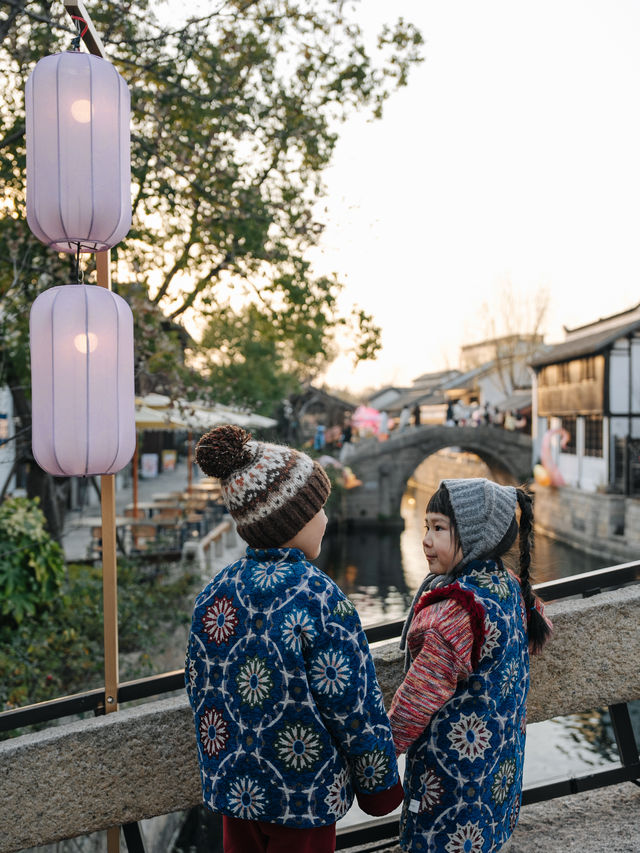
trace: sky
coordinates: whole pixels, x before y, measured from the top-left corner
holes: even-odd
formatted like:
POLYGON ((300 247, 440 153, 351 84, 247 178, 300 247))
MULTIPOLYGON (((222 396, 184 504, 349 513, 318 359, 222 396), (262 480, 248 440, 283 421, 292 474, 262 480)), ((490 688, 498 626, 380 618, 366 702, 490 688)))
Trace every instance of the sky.
POLYGON ((375 362, 354 367, 351 357, 340 357, 323 378, 329 386, 357 391, 385 385, 408 385, 420 374, 457 366, 460 346, 487 337, 482 305, 496 306, 507 281, 524 305, 540 289, 549 293, 545 341, 553 343, 563 339, 563 326, 574 328, 640 303, 640 3, 621 0, 453 0, 362 0, 357 19, 369 33, 381 22, 401 15, 422 29, 425 61, 411 72, 408 86, 392 95, 379 122, 358 114, 342 126, 332 165, 326 174, 327 194, 321 206, 326 227, 320 246, 310 256, 317 273, 336 272, 346 286, 341 300, 346 311, 354 302, 373 315, 382 330, 383 347, 375 362))

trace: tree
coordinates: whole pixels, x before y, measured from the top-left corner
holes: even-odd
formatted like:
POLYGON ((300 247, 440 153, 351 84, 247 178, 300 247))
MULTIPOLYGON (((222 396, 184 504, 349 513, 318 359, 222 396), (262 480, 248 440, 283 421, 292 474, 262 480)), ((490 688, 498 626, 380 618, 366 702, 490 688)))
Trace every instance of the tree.
MULTIPOLYGON (((299 389, 302 383, 311 381, 333 357, 331 335, 337 324, 347 326, 352 319, 336 316, 336 280, 324 277, 305 282, 306 263, 292 275, 278 280, 260 290, 259 298, 234 309, 229 302, 212 314, 202 340, 203 348, 207 355, 203 370, 218 401, 229 403, 233 402, 270 413, 288 396, 299 389), (287 290, 286 305, 282 299, 282 290, 287 290)), ((370 319, 364 313, 355 320, 359 329, 357 359, 372 356, 379 347, 378 330, 370 324, 370 319)))
MULTIPOLYGON (((130 301, 137 321, 136 364, 142 390, 161 375, 165 391, 196 393, 197 375, 179 362, 174 323, 216 313, 221 290, 246 288, 267 317, 282 316, 281 334, 302 333, 301 351, 315 341, 309 353, 309 364, 329 357, 332 332, 345 321, 334 309, 339 283, 315 278, 304 257, 323 229, 314 212, 323 191, 322 174, 332 155, 340 122, 356 109, 367 109, 377 117, 393 87, 405 85, 411 66, 420 60, 421 35, 402 19, 381 31, 373 59, 355 19, 342 0, 229 0, 198 17, 168 23, 155 17, 151 0, 97 3, 91 13, 108 53, 131 87, 132 111, 133 226, 115 254, 114 288, 130 301), (309 327, 286 320, 292 316, 309 320, 309 327)), ((0 111, 0 179, 5 187, 0 224, 0 294, 3 303, 0 378, 17 394, 16 411, 23 427, 30 426, 25 317, 37 291, 69 279, 72 259, 52 254, 31 237, 24 219, 24 83, 39 57, 69 47, 70 22, 61 4, 39 0, 10 0, 6 16, 0 23, 0 82, 4 96, 0 111)), ((354 313, 355 351, 364 357, 375 351, 378 335, 370 317, 358 308, 354 313)), ((32 488, 43 498, 51 491, 40 482, 32 488)), ((289 372, 290 358, 283 355, 282 368, 289 372)), ((283 337, 272 345, 287 350, 283 337)))
MULTIPOLYGON (((544 288, 540 288, 530 294, 516 293, 512 282, 508 278, 499 287, 490 302, 484 302, 479 313, 483 336, 486 341, 486 347, 479 351, 487 356, 486 360, 494 360, 498 379, 505 396, 510 395, 514 389, 523 386, 523 372, 526 366, 539 351, 543 343, 544 331, 549 304, 549 292, 544 288)), ((468 369, 474 365, 467 365, 468 369)))

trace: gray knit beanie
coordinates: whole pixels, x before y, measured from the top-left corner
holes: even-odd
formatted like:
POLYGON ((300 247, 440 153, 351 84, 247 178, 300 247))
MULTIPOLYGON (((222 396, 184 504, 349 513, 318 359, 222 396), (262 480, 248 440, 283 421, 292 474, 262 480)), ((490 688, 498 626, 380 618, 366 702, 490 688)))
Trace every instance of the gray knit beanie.
POLYGON ((516 489, 511 486, 503 486, 484 478, 471 479, 446 479, 441 482, 448 492, 456 523, 464 556, 459 566, 464 567, 474 560, 488 555, 501 541, 506 534, 515 516, 517 497, 516 489))
POLYGON ((289 447, 252 440, 251 435, 236 425, 225 425, 211 430, 202 437, 195 448, 196 461, 203 473, 220 479, 223 501, 236 522, 239 535, 253 548, 266 548, 282 546, 294 537, 322 508, 330 493, 330 482, 322 466, 305 454, 289 447))

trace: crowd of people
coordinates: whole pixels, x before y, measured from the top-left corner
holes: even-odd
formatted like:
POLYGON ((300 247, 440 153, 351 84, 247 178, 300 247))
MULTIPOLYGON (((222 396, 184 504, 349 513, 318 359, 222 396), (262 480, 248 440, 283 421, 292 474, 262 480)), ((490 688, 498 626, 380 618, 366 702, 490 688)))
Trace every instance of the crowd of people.
MULTIPOLYGON (((405 404, 397 417, 392 417, 386 409, 376 414, 376 420, 359 427, 352 422, 351 416, 347 416, 342 427, 327 427, 321 422, 316 426, 312 444, 314 451, 335 450, 339 452, 340 462, 345 462, 359 439, 375 436, 380 441, 386 441, 393 432, 399 434, 411 427, 419 427, 422 422, 420 405, 416 404, 411 408, 405 404)), ((490 425, 512 431, 526 431, 529 424, 528 418, 521 411, 501 410, 496 406, 486 403, 482 406, 476 400, 467 405, 458 400, 450 400, 447 405, 445 419, 445 426, 473 426, 490 425)))
POLYGON ((482 406, 476 401, 466 405, 457 400, 453 401, 450 400, 447 405, 445 420, 445 426, 472 426, 489 425, 503 428, 511 431, 518 430, 525 430, 528 425, 528 419, 519 411, 514 412, 510 410, 503 411, 487 403, 482 406))

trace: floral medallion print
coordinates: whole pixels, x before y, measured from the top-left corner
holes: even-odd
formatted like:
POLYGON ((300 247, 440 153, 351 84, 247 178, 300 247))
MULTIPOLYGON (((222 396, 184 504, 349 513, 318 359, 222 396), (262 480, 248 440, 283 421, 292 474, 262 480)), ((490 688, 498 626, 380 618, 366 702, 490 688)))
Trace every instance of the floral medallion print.
POLYGON ((187 671, 188 685, 187 689, 191 692, 193 692, 195 688, 196 684, 197 673, 194 659, 187 658, 185 662, 185 667, 187 671))
POLYGON ((439 803, 443 794, 443 788, 439 778, 432 769, 428 769, 420 778, 420 782, 422 793, 420 804, 420 811, 431 811, 435 805, 439 803))
POLYGON ((356 777, 361 786, 366 789, 372 789, 382 783, 389 769, 389 758, 385 753, 380 750, 375 750, 363 754, 356 759, 354 768, 356 777))
POLYGON ((233 782, 230 788, 228 796, 228 803, 230 808, 237 817, 247 820, 254 820, 264 813, 265 795, 263 790, 256 782, 245 776, 233 782))
POLYGON ((231 600, 225 596, 214 599, 213 604, 206 608, 202 621, 204 629, 211 640, 219 645, 226 642, 234 633, 238 624, 237 609, 233 605, 231 600))
POLYGON ((482 833, 477 823, 469 822, 463 826, 458 826, 453 834, 449 834, 449 840, 445 846, 446 853, 482 853, 483 841, 482 833))
POLYGON ((463 716, 456 722, 452 724, 447 736, 452 746, 458 753, 461 758, 466 758, 472 761, 483 757, 485 751, 490 747, 490 731, 482 720, 473 712, 467 716, 463 716))
POLYGON ((509 696, 513 691, 516 685, 518 678, 518 663, 514 660, 510 660, 500 678, 500 691, 502 696, 505 697, 509 696))
POLYGON ((371 697, 375 708, 382 713, 386 715, 386 711, 384 702, 384 698, 381 690, 377 686, 372 692, 371 697))
POLYGON ((351 676, 351 668, 345 655, 340 652, 332 650, 320 653, 313 662, 310 675, 312 686, 321 693, 333 696, 343 693, 349 684, 351 676))
POLYGON ((252 574, 253 579, 257 587, 265 590, 269 590, 283 583, 291 574, 291 570, 289 564, 285 562, 267 562, 256 565, 252 574))
POLYGON ((348 811, 350 802, 349 779, 348 771, 346 769, 334 778, 334 781, 328 789, 328 793, 325 799, 325 803, 330 811, 337 819, 341 817, 348 811))
POLYGON ((479 586, 497 595, 500 600, 505 600, 509 595, 509 585, 505 571, 476 571, 471 573, 479 586))
POLYGON ((260 704, 268 697, 273 685, 272 677, 264 661, 257 657, 247 659, 242 665, 236 679, 238 690, 242 701, 253 707, 260 704))
POLYGON ((299 724, 294 724, 286 727, 284 731, 279 733, 275 743, 275 748, 279 756, 287 766, 297 770, 304 770, 311 766, 317 759, 320 753, 320 739, 312 728, 299 724))
POLYGON ((300 651, 302 647, 308 645, 313 642, 317 634, 317 631, 309 613, 304 610, 294 610, 285 616, 282 626, 282 635, 285 645, 290 649, 294 651, 300 651))
POLYGON ((347 599, 342 599, 337 603, 332 612, 332 613, 341 617, 349 616, 354 613, 355 607, 351 601, 347 599))
POLYGON ((506 800, 508 796, 515 779, 516 767, 516 763, 514 759, 510 758, 502 762, 499 766, 498 771, 494 777, 491 787, 492 796, 496 803, 501 804, 506 800))
POLYGON ((496 623, 490 620, 486 614, 485 616, 484 624, 485 630, 485 637, 482 652, 483 655, 490 655, 498 647, 501 633, 496 623))
POLYGON ((200 719, 199 728, 200 739, 204 750, 209 757, 216 756, 224 749, 229 737, 227 724, 220 713, 215 709, 209 709, 203 713, 200 719))

